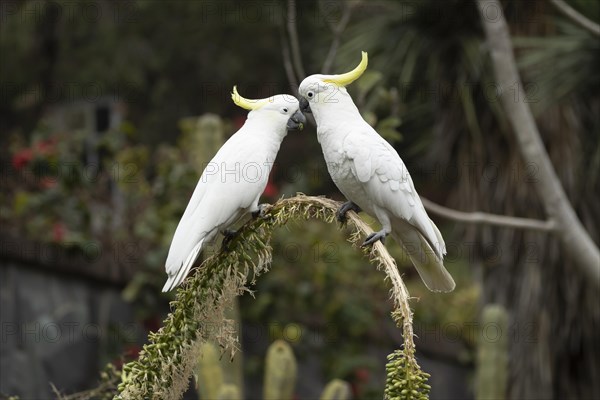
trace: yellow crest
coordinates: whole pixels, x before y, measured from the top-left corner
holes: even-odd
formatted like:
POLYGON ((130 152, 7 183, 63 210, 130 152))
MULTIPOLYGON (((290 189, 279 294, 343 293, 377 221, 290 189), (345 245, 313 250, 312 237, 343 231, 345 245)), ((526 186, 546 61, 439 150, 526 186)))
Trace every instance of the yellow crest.
POLYGON ((247 110, 256 110, 260 108, 270 101, 267 99, 259 99, 257 100, 247 99, 241 96, 237 91, 237 86, 233 86, 232 99, 235 104, 240 107, 247 110))
POLYGON ((343 74, 335 75, 330 75, 323 79, 323 82, 328 83, 332 83, 337 85, 343 87, 348 85, 357 79, 363 74, 367 67, 368 63, 368 53, 363 51, 361 61, 357 67, 351 71, 343 74))

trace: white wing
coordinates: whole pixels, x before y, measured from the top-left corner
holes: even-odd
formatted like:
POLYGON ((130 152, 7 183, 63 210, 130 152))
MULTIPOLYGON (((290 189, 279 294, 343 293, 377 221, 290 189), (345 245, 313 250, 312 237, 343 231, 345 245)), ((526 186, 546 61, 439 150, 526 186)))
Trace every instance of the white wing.
POLYGON ((162 291, 168 291, 180 284, 187 275, 203 247, 215 237, 219 230, 227 228, 246 213, 258 200, 265 188, 274 156, 267 151, 267 147, 243 132, 243 127, 239 132, 232 136, 221 148, 205 169, 198 183, 175 232, 169 251, 166 263, 168 279, 162 291))
POLYGON ((445 253, 444 243, 439 243, 438 237, 417 193, 407 168, 394 148, 373 130, 369 127, 372 131, 364 130, 356 134, 348 135, 344 142, 343 148, 348 158, 352 160, 351 166, 352 172, 360 182, 374 204, 388 211, 391 217, 401 218, 412 225, 421 232, 434 248, 439 249, 440 256, 445 253))
POLYGON ((342 147, 346 157, 351 160, 350 167, 352 173, 360 183, 375 208, 384 209, 389 218, 392 226, 392 235, 403 246, 427 287, 434 291, 452 291, 456 285, 443 264, 443 257, 446 252, 445 243, 438 229, 428 216, 416 191, 408 170, 395 149, 368 125, 361 130, 346 136, 342 147))

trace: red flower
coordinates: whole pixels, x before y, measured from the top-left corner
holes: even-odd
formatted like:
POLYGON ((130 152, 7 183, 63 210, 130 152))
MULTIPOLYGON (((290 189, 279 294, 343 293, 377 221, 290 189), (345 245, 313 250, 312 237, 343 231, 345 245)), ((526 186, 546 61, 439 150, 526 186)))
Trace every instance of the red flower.
POLYGON ((276 185, 269 178, 269 180, 266 186, 263 194, 267 197, 272 198, 276 197, 278 194, 278 189, 276 185))
POLYGON ((353 372, 351 379, 351 386, 353 394, 353 398, 362 398, 362 394, 364 393, 365 387, 370 379, 370 374, 368 369, 364 368, 356 368, 353 372))
POLYGON ((48 177, 43 177, 40 182, 40 186, 44 189, 49 189, 55 187, 57 183, 57 181, 55 177, 50 177, 46 176, 48 177))
POLYGON ((36 143, 34 147, 37 153, 41 155, 48 155, 54 152, 54 147, 56 140, 52 138, 44 140, 43 140, 36 143))
POLYGON ((125 346, 123 350, 123 355, 112 360, 112 362, 117 369, 119 370, 122 368, 124 363, 138 358, 139 354, 142 349, 139 345, 135 344, 130 344, 125 346))
POLYGON ((370 378, 370 374, 368 369, 364 368, 357 368, 354 372, 355 377, 357 381, 363 383, 368 382, 370 378))
POLYGON ((141 350, 141 347, 135 344, 131 344, 125 348, 124 355, 125 359, 131 360, 136 359, 137 359, 141 350))
POLYGON ((269 198, 276 198, 279 192, 279 188, 275 185, 275 183, 273 182, 274 170, 276 167, 274 164, 273 168, 270 173, 267 184, 263 193, 263 195, 269 198))
POLYGON ((147 318, 142 321, 142 323, 144 327, 147 331, 155 332, 159 330, 161 326, 161 321, 159 317, 157 316, 152 316, 148 318, 147 318))
POLYGON ((52 240, 56 242, 62 242, 64 239, 66 235, 67 230, 65 226, 62 222, 56 222, 52 227, 52 240))
POLYGON ((234 117, 233 120, 234 127, 236 131, 240 129, 244 124, 247 118, 246 116, 245 116, 238 115, 234 117))
POLYGON ((29 163, 33 158, 33 153, 32 149, 29 148, 25 148, 13 155, 12 160, 12 164, 15 169, 19 170, 21 169, 29 163))

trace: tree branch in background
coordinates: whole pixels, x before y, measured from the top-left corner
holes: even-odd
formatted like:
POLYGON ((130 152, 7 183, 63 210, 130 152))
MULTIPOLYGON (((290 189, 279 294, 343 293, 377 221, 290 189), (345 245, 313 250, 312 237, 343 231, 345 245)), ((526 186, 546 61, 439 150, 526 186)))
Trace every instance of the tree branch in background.
POLYGON ((306 75, 302 64, 302 60, 301 56, 299 43, 297 29, 297 21, 296 4, 295 0, 287 0, 287 29, 289 37, 290 42, 292 59, 296 74, 299 80, 304 78, 306 75))
POLYGON ((563 0, 549 0, 553 5, 566 16, 579 25, 590 32, 596 35, 596 36, 600 36, 600 25, 589 19, 583 15, 573 8, 563 0))
MULTIPOLYGON (((516 101, 508 88, 516 86, 521 91, 523 86, 515 61, 509 32, 500 2, 496 0, 478 0, 481 19, 485 32, 497 83, 503 89, 500 96, 506 116, 509 120, 516 136, 521 154, 525 161, 538 167, 538 173, 534 186, 550 219, 556 221, 556 231, 563 246, 579 270, 596 284, 600 287, 600 251, 586 231, 578 218, 565 193, 544 146, 529 106, 525 101, 516 101)), ((517 98, 523 99, 524 95, 517 98)))
POLYGON ((556 230, 556 225, 554 221, 550 220, 545 221, 533 219, 513 217, 479 212, 464 212, 448 208, 435 203, 425 198, 421 197, 422 202, 426 209, 432 213, 447 219, 470 224, 482 224, 499 226, 520 229, 526 229, 547 232, 552 232, 556 230))
MULTIPOLYGON (((333 34, 333 38, 327 55, 321 69, 320 73, 325 74, 329 74, 336 56, 339 46, 342 34, 346 28, 348 23, 350 20, 354 6, 354 3, 350 2, 342 2, 344 9, 342 15, 338 24, 328 23, 333 34)), ((323 10, 322 3, 318 2, 321 6, 321 10, 323 10)))
POLYGON ((288 45, 286 37, 282 29, 281 35, 283 63, 287 78, 294 96, 298 96, 298 91, 299 83, 298 78, 295 73, 291 58, 290 50, 288 45))

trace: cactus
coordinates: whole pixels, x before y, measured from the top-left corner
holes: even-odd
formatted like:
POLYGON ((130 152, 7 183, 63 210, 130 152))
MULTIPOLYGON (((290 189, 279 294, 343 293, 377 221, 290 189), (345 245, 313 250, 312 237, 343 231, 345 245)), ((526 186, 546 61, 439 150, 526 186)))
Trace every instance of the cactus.
POLYGON ((351 393, 351 389, 350 385, 346 382, 338 379, 335 379, 330 382, 327 385, 320 396, 320 400, 348 400, 352 397, 351 393))
POLYGON ((215 399, 219 396, 220 390, 223 384, 223 374, 219 360, 219 352, 214 344, 207 342, 201 345, 201 353, 197 369, 195 374, 196 382, 196 387, 198 391, 199 398, 204 400, 215 399))
POLYGON ((266 400, 292 400, 295 385, 297 368, 296 360, 290 346, 284 340, 276 340, 269 348, 267 354, 264 381, 264 387, 263 398, 266 400))
POLYGON ((221 387, 218 393, 217 400, 243 400, 238 386, 231 384, 225 384, 221 386, 221 387))
MULTIPOLYGON (((216 346, 210 343, 204 343, 201 348, 201 358, 195 375, 200 400, 216 399, 221 400, 242 400, 242 384, 231 383, 235 376, 224 369, 223 359, 219 360, 219 355, 216 346)), ((294 354, 289 344, 282 340, 276 340, 269 348, 267 352, 264 379, 264 400, 291 400, 293 396, 297 373, 297 366, 294 354)), ((326 386, 321 395, 320 400, 351 400, 351 389, 348 383, 339 379, 335 379, 326 386)))
MULTIPOLYGON (((200 400, 216 399, 221 400, 239 400, 243 398, 241 384, 231 383, 233 375, 227 376, 227 372, 223 368, 223 359, 219 360, 219 354, 216 346, 210 343, 204 343, 201 347, 201 357, 195 374, 198 392, 200 400)), ((269 348, 267 352, 264 380, 264 400, 285 400, 292 399, 294 391, 297 373, 297 366, 294 354, 289 344, 282 340, 276 340, 269 348)), ((335 378, 326 386, 321 395, 320 400, 348 400, 352 398, 350 385, 346 382, 335 378)))
POLYGON ((182 147, 190 149, 192 153, 192 161, 199 172, 202 172, 208 163, 223 144, 225 140, 225 132, 226 128, 222 119, 218 116, 214 114, 205 114, 199 117, 190 117, 179 120, 179 126, 183 134, 180 140, 182 147))
MULTIPOLYGON (((239 391, 239 396, 243 397, 243 351, 237 351, 232 359, 228 355, 221 357, 220 363, 223 373, 223 383, 233 385, 237 387, 239 391)), ((238 338, 242 338, 241 325, 241 321, 239 309, 239 302, 237 297, 232 303, 232 307, 226 310, 225 314, 226 318, 235 321, 235 334, 238 338)))
MULTIPOLYGON (((244 383, 242 353, 238 351, 233 358, 223 355, 218 354, 217 346, 209 342, 202 345, 200 359, 195 371, 196 383, 198 390, 198 399, 203 400, 214 399, 216 394, 225 386, 234 386, 237 394, 232 399, 240 398, 244 396, 244 383), (208 351, 208 357, 203 355, 208 351)), ((235 321, 235 333, 236 337, 241 337, 240 310, 239 312, 238 298, 233 300, 231 308, 225 311, 225 318, 235 321)), ((229 391, 226 396, 230 396, 229 391)))
POLYGON ((491 304, 484 307, 482 314, 482 330, 478 346, 476 381, 476 398, 479 400, 488 399, 501 400, 507 398, 508 362, 508 314, 506 310, 503 306, 491 304))

